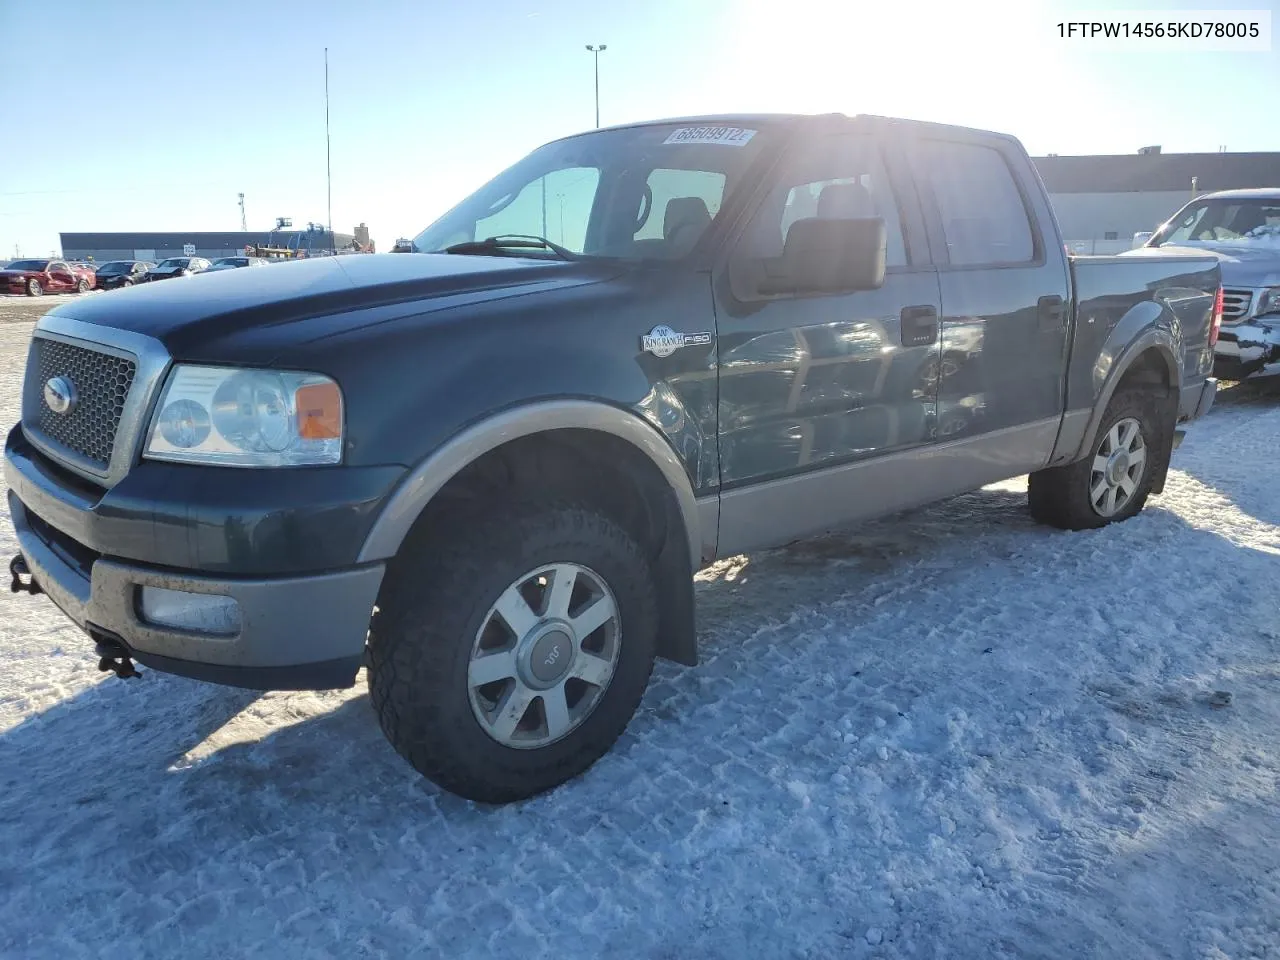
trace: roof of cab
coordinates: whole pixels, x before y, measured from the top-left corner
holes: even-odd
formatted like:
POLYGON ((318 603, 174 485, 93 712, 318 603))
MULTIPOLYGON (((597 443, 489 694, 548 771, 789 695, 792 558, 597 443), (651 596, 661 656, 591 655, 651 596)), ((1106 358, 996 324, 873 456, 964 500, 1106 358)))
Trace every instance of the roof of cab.
POLYGON ((573 134, 559 139, 566 139, 602 131, 619 130, 661 125, 704 126, 729 126, 750 128, 754 126, 841 123, 865 126, 900 128, 921 132, 964 137, 995 137, 1016 142, 1016 137, 998 132, 935 122, 866 114, 848 115, 841 113, 807 114, 791 113, 732 113, 655 119, 615 125, 573 134))
POLYGON ((1217 191, 1197 196, 1197 199, 1247 199, 1280 200, 1280 187, 1260 187, 1256 188, 1232 189, 1217 191))

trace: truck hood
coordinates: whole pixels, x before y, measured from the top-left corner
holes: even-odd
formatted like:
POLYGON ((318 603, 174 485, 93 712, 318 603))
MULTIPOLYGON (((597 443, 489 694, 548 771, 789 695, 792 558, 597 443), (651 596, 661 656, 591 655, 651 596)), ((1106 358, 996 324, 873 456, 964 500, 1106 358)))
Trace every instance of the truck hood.
POLYGON ((1123 252, 1122 256, 1198 255, 1216 257, 1219 261, 1224 287, 1259 287, 1280 285, 1280 245, 1265 243, 1234 244, 1201 242, 1193 245, 1149 247, 1143 247, 1123 252))
POLYGON ((160 339, 175 356, 188 354, 199 345, 234 338, 238 333, 290 325, 290 329, 274 331, 297 342, 387 319, 387 307, 407 314, 447 296, 452 303, 602 280, 600 266, 582 262, 436 254, 376 254, 322 257, 254 268, 197 273, 178 282, 142 284, 101 296, 60 305, 49 313, 144 334, 160 339))

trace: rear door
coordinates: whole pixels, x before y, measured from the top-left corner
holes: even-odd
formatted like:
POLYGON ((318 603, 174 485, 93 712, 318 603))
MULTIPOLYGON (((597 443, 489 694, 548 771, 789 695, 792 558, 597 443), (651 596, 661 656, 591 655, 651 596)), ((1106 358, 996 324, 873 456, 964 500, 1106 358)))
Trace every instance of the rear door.
POLYGON ((929 226, 930 244, 939 273, 943 317, 938 385, 938 439, 943 442, 1011 430, 1009 453, 1031 464, 1048 462, 1063 409, 1069 321, 1069 277, 1044 194, 1023 152, 1012 141, 997 137, 921 137, 912 141, 911 158, 929 226))
POLYGON ((936 272, 930 264, 919 207, 909 180, 900 176, 906 163, 892 142, 844 129, 811 133, 799 139, 781 159, 749 222, 729 247, 728 262, 715 278, 720 355, 719 402, 722 489, 726 490, 916 448, 931 441, 935 401, 933 375, 938 355, 939 290, 936 272), (803 217, 884 217, 888 235, 886 276, 880 289, 817 295, 761 293, 762 280, 781 253, 790 224, 803 217))

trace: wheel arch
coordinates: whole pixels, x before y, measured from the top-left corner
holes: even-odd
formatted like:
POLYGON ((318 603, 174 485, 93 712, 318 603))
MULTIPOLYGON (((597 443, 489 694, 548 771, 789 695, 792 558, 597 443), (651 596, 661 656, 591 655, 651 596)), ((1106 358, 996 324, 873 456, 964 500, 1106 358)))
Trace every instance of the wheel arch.
MULTIPOLYGON (((600 435, 603 449, 610 443, 638 459, 633 463, 652 466, 651 475, 671 500, 664 521, 669 534, 652 557, 662 607, 659 655, 688 665, 696 664, 696 636, 693 614, 693 574, 700 564, 703 540, 694 492, 684 466, 660 432, 636 414, 598 401, 566 399, 537 402, 505 410, 467 427, 411 469, 386 502, 366 538, 357 560, 361 563, 392 560, 419 520, 453 480, 474 475, 466 471, 512 444, 560 435, 600 435), (679 525, 679 531, 669 530, 673 522, 679 525)), ((579 442, 577 453, 586 448, 579 442)))
POLYGON ((1176 400, 1181 384, 1181 372, 1174 343, 1167 331, 1154 327, 1148 329, 1133 339, 1116 358, 1101 387, 1091 410, 1085 430, 1073 460, 1087 456, 1097 439, 1097 433, 1109 405, 1116 392, 1123 387, 1144 383, 1161 390, 1173 401, 1176 416, 1176 400))

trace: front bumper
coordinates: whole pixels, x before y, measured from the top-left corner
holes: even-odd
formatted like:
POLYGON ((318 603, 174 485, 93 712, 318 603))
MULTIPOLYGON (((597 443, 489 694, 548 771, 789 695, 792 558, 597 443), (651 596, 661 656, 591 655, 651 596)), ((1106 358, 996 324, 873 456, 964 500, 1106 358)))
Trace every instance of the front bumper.
POLYGON ((1271 363, 1280 362, 1280 316, 1251 320, 1237 324, 1222 327, 1215 351, 1215 373, 1233 379, 1241 379, 1271 363))
POLYGON ((403 474, 403 467, 299 468, 295 470, 233 470, 143 462, 107 492, 65 472, 29 444, 20 427, 13 428, 5 448, 4 467, 10 511, 22 554, 35 580, 55 604, 92 636, 124 646, 140 661, 157 669, 212 681, 261 689, 318 689, 350 686, 360 665, 370 617, 383 574, 383 564, 359 564, 358 554, 386 496, 403 474), (199 629, 178 629, 145 620, 139 605, 143 586, 232 598, 240 620, 234 635, 199 629))
POLYGON ((237 579, 203 576, 125 563, 98 556, 56 532, 28 510, 13 491, 8 492, 9 506, 21 552, 35 582, 71 620, 96 639, 117 642, 144 664, 163 671, 209 681, 258 689, 326 689, 352 686, 361 663, 369 622, 385 569, 382 563, 302 577, 237 579), (140 613, 139 594, 142 586, 232 598, 238 604, 239 624, 234 633, 212 632, 148 623, 140 613))

